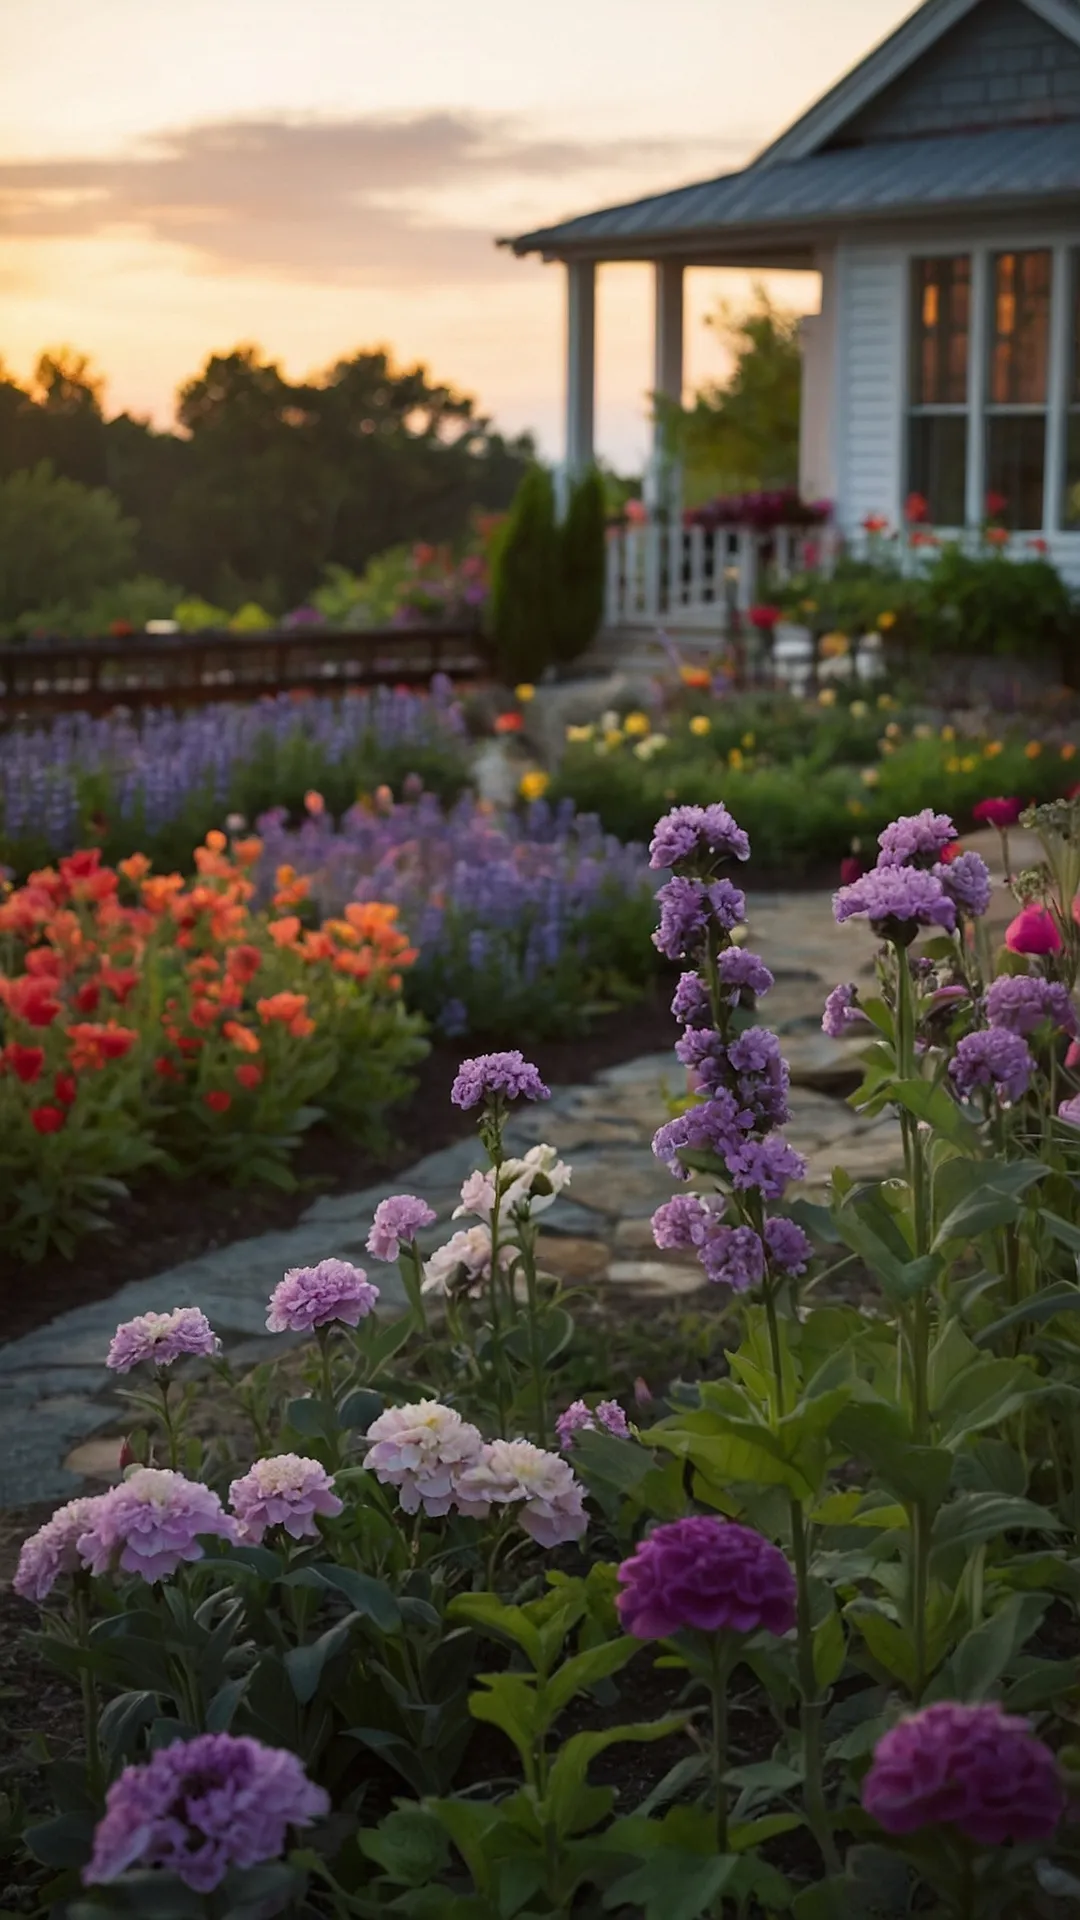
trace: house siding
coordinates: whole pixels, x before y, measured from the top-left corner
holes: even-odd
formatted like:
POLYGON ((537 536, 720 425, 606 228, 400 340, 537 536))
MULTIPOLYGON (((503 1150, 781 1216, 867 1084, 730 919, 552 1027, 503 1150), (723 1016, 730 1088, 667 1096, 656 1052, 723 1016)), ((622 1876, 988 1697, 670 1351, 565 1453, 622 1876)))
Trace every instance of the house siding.
POLYGON ((839 440, 837 519, 844 530, 853 531, 867 514, 898 516, 902 483, 903 333, 905 310, 905 261, 900 249, 850 246, 841 249, 839 268, 839 401, 835 416, 839 440))
POLYGON ((834 147, 988 128, 1080 118, 1080 49, 1019 0, 986 0, 852 120, 828 144, 834 147))

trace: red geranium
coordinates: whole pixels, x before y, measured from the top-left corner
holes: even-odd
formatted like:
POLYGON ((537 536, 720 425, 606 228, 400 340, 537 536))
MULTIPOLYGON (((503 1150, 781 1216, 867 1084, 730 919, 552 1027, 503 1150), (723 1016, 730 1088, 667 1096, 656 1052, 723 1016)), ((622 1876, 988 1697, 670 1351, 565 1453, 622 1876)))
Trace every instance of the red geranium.
POLYGON ((246 1090, 253 1091, 261 1084, 263 1077, 262 1068, 252 1063, 245 1063, 238 1066, 235 1071, 237 1083, 246 1090))
POLYGON ((76 1100, 78 1088, 77 1080, 73 1074, 58 1072, 54 1078, 54 1092, 56 1100, 65 1107, 72 1105, 76 1100))
POLYGON ((52 982, 26 975, 9 980, 0 980, 0 996, 13 1016, 36 1028, 50 1026, 60 1011, 60 1004, 51 990, 52 982))
POLYGON ((23 1045, 17 1042, 9 1042, 0 1053, 0 1062, 9 1067, 23 1084, 31 1084, 38 1079, 44 1065, 45 1055, 43 1048, 23 1045))
POLYGON ((769 605, 756 605, 749 610, 748 617, 750 624, 757 629, 764 631, 772 631, 781 620, 783 616, 782 609, 769 605))
POLYGON ((918 524, 925 523, 929 518, 929 503, 926 497, 917 492, 913 491, 907 496, 904 507, 905 518, 909 523, 918 524))
POLYGON ((74 996, 74 1004, 79 1013, 92 1014, 98 1009, 101 989, 98 980, 93 979, 84 983, 76 992, 74 996))
POLYGON ((212 1111, 216 1113, 224 1113, 231 1107, 232 1097, 226 1090, 214 1089, 207 1092, 203 1097, 205 1105, 212 1111))
POLYGON ((39 1134, 52 1134, 62 1129, 66 1120, 66 1113, 62 1108, 48 1104, 32 1109, 30 1115, 31 1123, 39 1134))
POLYGON ((986 498, 986 513, 989 519, 999 518, 1005 511, 1008 505, 1008 496, 998 491, 988 491, 986 498))
POLYGON ((514 712, 507 712, 496 716, 494 723, 494 731, 498 734, 507 734, 521 731, 523 726, 523 719, 520 713, 514 712))
POLYGON ((887 531, 889 524, 887 516, 876 514, 868 514, 861 523, 864 531, 871 535, 875 535, 887 531))
POLYGON ((985 530, 985 538, 988 544, 998 547, 1007 545, 1011 537, 1009 530, 1003 526, 988 526, 985 530))
POLYGON ((139 984, 141 976, 137 969, 129 968, 115 968, 104 964, 100 970, 99 976, 100 984, 122 1005, 139 984))

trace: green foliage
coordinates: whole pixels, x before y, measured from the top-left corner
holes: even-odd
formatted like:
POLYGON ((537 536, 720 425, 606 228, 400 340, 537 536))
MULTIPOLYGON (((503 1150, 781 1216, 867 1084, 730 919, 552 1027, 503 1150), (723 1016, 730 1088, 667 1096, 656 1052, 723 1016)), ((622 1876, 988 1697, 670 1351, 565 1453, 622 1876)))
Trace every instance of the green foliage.
POLYGON ((662 426, 667 457, 681 466, 685 504, 695 506, 720 493, 789 487, 797 485, 802 355, 799 340, 799 317, 779 311, 759 287, 753 308, 738 316, 726 305, 711 322, 732 354, 733 366, 725 380, 702 387, 686 409, 658 395, 654 399, 662 426))
POLYGON ((497 672, 507 684, 536 680, 554 657, 559 601, 559 535, 556 527, 554 490, 550 472, 536 465, 525 476, 494 544, 490 624, 497 672))
POLYGON ((605 582, 605 506, 604 485, 601 475, 593 470, 571 488, 565 521, 558 530, 558 602, 553 632, 555 659, 562 665, 580 658, 596 636, 603 618, 605 582))
POLYGON ((125 519, 119 500, 103 488, 92 488, 55 474, 50 464, 43 461, 32 469, 15 472, 0 481, 0 623, 10 626, 32 611, 62 602, 82 604, 101 588, 119 583, 130 571, 134 555, 135 523, 125 519))
POLYGON ((101 637, 118 628, 129 628, 139 634, 150 620, 173 619, 180 589, 152 576, 139 575, 114 585, 100 588, 86 600, 74 599, 32 610, 13 624, 12 633, 27 636, 38 630, 74 638, 101 637))

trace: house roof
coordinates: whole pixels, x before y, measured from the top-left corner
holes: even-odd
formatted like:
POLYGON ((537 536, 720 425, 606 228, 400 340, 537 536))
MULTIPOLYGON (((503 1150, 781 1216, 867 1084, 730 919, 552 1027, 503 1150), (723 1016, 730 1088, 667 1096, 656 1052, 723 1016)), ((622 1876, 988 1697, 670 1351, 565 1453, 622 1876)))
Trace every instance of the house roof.
POLYGON ((819 153, 800 160, 771 160, 712 180, 585 215, 502 242, 519 255, 539 252, 552 257, 638 258, 654 247, 673 254, 733 244, 750 233, 778 237, 786 230, 824 230, 859 219, 892 219, 952 211, 1007 209, 1017 203, 1050 202, 1080 196, 1080 141, 1076 121, 1047 125, 1010 127, 977 133, 883 142, 819 153))

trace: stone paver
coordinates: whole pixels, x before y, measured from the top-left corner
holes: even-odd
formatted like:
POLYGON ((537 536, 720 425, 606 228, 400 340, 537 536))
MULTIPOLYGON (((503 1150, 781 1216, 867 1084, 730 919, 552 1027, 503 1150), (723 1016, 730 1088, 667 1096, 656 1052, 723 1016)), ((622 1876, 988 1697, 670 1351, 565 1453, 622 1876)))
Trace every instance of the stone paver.
MULTIPOLYGON (((251 1237, 123 1288, 110 1299, 84 1306, 0 1349, 0 1507, 69 1498, 86 1485, 115 1473, 122 1410, 103 1358, 116 1324, 138 1313, 197 1303, 207 1312, 234 1363, 254 1364, 282 1347, 265 1329, 266 1299, 286 1268, 334 1254, 362 1260, 375 1206, 392 1192, 413 1191, 428 1199, 439 1219, 420 1239, 425 1253, 445 1238, 462 1180, 476 1163, 477 1146, 471 1135, 427 1157, 393 1180, 355 1192, 320 1197, 293 1229, 251 1237)), ((654 1247, 648 1221, 656 1206, 676 1189, 649 1149, 653 1133, 686 1092, 686 1074, 671 1051, 643 1056, 607 1070, 587 1085, 555 1088, 550 1102, 515 1114, 506 1134, 511 1153, 546 1139, 574 1164, 572 1187, 544 1214, 541 1247, 545 1267, 572 1285, 601 1285, 621 1292, 629 1304, 694 1296, 706 1285, 700 1267, 654 1247)), ((820 1197, 837 1162, 862 1178, 893 1172, 899 1159, 898 1128, 889 1117, 864 1123, 842 1099, 858 1081, 857 1043, 831 1042, 820 1030, 824 997, 836 980, 870 980, 874 944, 863 926, 835 927, 827 894, 775 893, 750 898, 751 943, 775 972, 776 988, 762 1006, 762 1018, 779 1033, 792 1070, 790 1140, 808 1159, 808 1193, 820 1197)), ((396 1268, 376 1269, 385 1308, 398 1312, 405 1303, 396 1268)))

